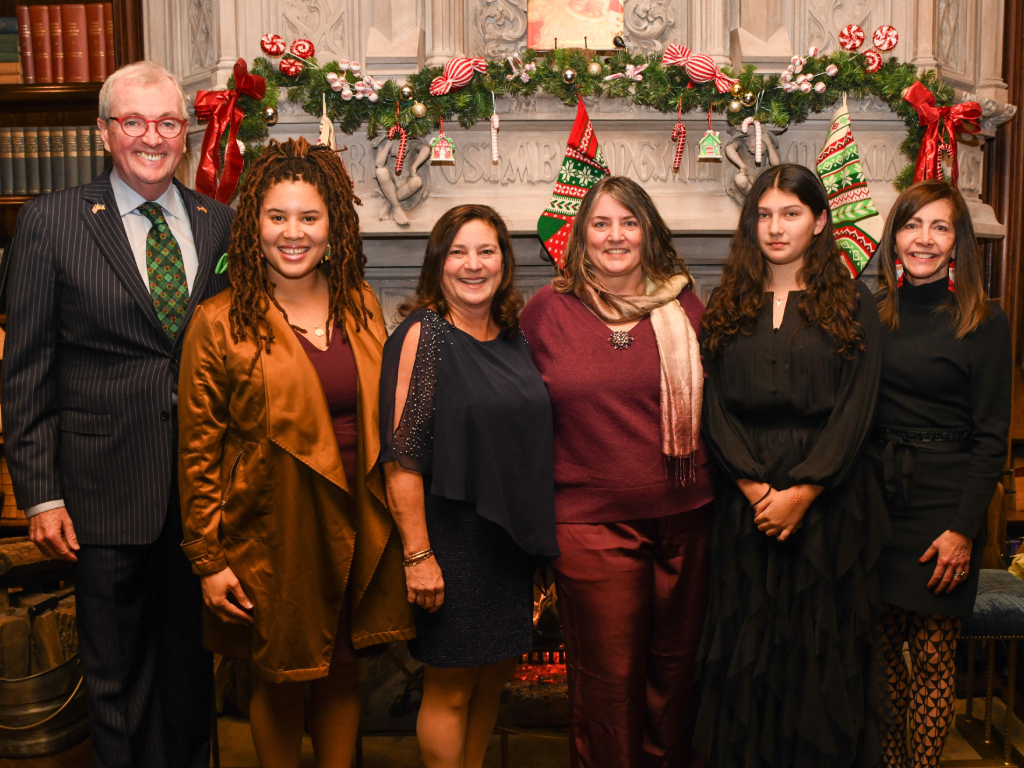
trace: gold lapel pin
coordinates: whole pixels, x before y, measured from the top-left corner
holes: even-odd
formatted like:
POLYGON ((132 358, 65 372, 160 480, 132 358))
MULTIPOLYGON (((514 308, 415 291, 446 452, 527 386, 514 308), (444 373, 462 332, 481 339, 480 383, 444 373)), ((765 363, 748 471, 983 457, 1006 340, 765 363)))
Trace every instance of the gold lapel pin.
POLYGON ((206 207, 202 206, 197 206, 197 210, 200 211, 204 213, 208 213, 208 211, 206 207))
POLYGON ((98 212, 106 210, 106 206, 102 204, 94 204, 91 210, 93 214, 97 214, 98 212))

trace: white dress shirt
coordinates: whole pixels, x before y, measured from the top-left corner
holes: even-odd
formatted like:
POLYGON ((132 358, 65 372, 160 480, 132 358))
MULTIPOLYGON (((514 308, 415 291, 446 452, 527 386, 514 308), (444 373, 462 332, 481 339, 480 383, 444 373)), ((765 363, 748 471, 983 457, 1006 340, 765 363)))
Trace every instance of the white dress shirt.
MULTIPOLYGON (((115 168, 110 172, 110 181, 117 207, 143 283, 149 292, 149 280, 146 259, 147 238, 153 223, 137 207, 147 202, 153 202, 161 206, 169 228, 179 245, 187 284, 191 292, 198 269, 198 259, 190 224, 184 203, 177 188, 172 183, 162 196, 153 201, 148 201, 120 179, 115 168)), ((65 506, 64 499, 57 499, 35 505, 25 510, 25 516, 29 518, 42 512, 65 506)), ((176 403, 176 394, 172 397, 176 403)))

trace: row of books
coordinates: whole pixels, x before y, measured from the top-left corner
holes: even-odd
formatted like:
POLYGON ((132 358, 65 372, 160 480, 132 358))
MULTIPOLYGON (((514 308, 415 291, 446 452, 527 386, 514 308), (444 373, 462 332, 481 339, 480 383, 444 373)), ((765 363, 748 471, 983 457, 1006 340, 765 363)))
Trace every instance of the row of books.
POLYGON ((94 126, 76 126, 72 127, 0 127, 0 195, 40 194, 70 188, 90 181, 103 172, 110 163, 110 155, 105 152, 99 130, 94 126))
POLYGON ((112 3, 16 6, 14 19, 7 17, 0 19, 0 82, 48 83, 101 82, 115 70, 112 3))

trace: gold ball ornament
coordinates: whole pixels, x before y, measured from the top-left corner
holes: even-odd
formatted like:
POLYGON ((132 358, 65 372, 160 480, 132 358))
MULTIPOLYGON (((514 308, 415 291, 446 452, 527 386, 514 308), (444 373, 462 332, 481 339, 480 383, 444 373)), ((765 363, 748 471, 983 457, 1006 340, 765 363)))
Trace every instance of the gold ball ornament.
POLYGON ((427 109, 424 103, 416 101, 412 106, 411 110, 413 115, 417 118, 421 118, 425 117, 427 113, 427 109))
POLYGON ((569 85, 575 84, 577 79, 577 74, 575 70, 571 68, 567 68, 562 71, 562 78, 565 83, 569 85))
POLYGON ((739 98, 743 91, 741 84, 737 82, 732 85, 730 89, 730 94, 735 98, 739 98))
POLYGON ((756 95, 748 91, 742 95, 741 100, 743 106, 748 107, 753 106, 756 100, 756 95))
POLYGON ((588 64, 587 71, 592 76, 600 76, 602 73, 602 66, 600 62, 596 61, 593 61, 588 64))
POLYGON ((400 97, 403 101, 407 101, 412 100, 414 96, 414 92, 412 87, 408 85, 403 85, 400 90, 400 97))
POLYGON ((728 104, 727 108, 730 113, 737 113, 741 111, 743 107, 742 101, 734 99, 728 104))
POLYGON ((277 108, 268 105, 263 111, 262 116, 267 126, 273 126, 277 124, 279 117, 277 108))

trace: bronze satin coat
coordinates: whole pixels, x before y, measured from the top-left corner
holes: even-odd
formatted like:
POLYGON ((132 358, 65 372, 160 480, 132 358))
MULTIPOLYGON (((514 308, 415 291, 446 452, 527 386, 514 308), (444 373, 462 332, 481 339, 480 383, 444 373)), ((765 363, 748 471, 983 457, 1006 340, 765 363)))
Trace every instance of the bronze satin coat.
POLYGON ((269 353, 263 349, 252 373, 248 372, 257 348, 250 338, 234 343, 229 324, 230 290, 199 305, 185 335, 179 383, 179 479, 185 540, 182 546, 197 575, 211 575, 230 565, 255 608, 253 628, 223 623, 204 608, 204 643, 214 651, 237 657, 250 657, 257 672, 272 682, 312 680, 327 675, 343 598, 349 590, 351 639, 356 649, 414 637, 415 627, 406 591, 401 540, 389 514, 376 461, 379 449, 378 401, 382 346, 387 336, 380 307, 370 287, 364 286, 365 303, 374 316, 360 331, 347 315, 344 322, 358 374, 358 480, 356 489, 349 489, 326 401, 316 370, 280 311, 271 304, 267 316, 274 338, 269 353))

